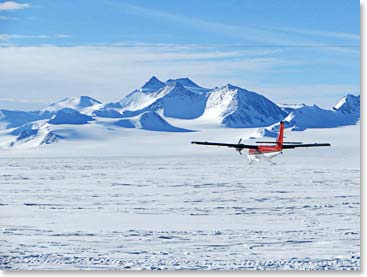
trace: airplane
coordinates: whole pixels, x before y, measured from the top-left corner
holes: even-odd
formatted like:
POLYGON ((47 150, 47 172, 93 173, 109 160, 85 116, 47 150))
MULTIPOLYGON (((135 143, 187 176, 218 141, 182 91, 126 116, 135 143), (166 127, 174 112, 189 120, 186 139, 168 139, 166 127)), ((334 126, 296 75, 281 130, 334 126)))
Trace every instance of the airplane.
POLYGON ((331 143, 319 143, 305 144, 301 142, 283 142, 284 132, 284 121, 280 122, 279 131, 276 141, 259 141, 255 142, 260 145, 241 144, 242 139, 241 138, 237 144, 210 142, 193 141, 190 143, 200 145, 219 146, 223 146, 236 149, 241 155, 242 149, 248 149, 248 156, 250 160, 258 160, 263 158, 272 158, 282 153, 283 150, 299 148, 318 147, 322 147, 331 146, 331 143), (272 145, 261 145, 263 144, 274 144, 272 145))

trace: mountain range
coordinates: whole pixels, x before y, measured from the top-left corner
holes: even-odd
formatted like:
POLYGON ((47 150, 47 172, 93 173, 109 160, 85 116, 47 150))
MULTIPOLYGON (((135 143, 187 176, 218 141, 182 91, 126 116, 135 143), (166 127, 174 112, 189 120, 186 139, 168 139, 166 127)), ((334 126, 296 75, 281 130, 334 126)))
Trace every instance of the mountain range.
POLYGON ((201 87, 188 78, 170 79, 164 82, 153 76, 140 88, 133 91, 117 102, 104 103, 87 96, 65 98, 50 105, 38 111, 26 111, 0 110, 0 137, 7 137, 6 145, 12 147, 25 144, 35 146, 54 143, 59 141, 83 137, 83 131, 77 130, 73 126, 79 125, 88 127, 96 125, 108 128, 132 128, 152 131, 169 132, 189 132, 193 130, 172 125, 169 121, 179 122, 183 120, 195 123, 201 123, 212 128, 222 127, 233 128, 260 128, 256 136, 274 136, 281 120, 285 121, 286 127, 294 131, 302 131, 308 128, 330 128, 356 124, 360 117, 360 96, 348 94, 344 97, 331 109, 323 109, 315 105, 278 105, 261 94, 230 84, 217 88, 212 89, 201 87))

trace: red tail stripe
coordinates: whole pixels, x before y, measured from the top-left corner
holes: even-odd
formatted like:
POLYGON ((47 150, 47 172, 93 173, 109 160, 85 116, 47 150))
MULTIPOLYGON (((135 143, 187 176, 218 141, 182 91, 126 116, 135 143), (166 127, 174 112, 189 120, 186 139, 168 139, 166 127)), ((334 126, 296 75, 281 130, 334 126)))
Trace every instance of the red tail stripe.
POLYGON ((284 122, 280 122, 279 133, 278 132, 277 143, 277 147, 281 149, 279 150, 281 150, 283 146, 283 142, 284 128, 284 122))

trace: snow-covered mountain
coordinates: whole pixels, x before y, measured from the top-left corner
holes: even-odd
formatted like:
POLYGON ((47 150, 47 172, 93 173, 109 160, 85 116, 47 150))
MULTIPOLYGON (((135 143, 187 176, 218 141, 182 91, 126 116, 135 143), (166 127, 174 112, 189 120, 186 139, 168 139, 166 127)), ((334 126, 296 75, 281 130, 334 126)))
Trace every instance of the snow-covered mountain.
POLYGON ((32 147, 50 144, 58 142, 61 140, 71 138, 61 134, 66 133, 75 133, 70 126, 75 125, 83 125, 95 120, 95 119, 90 116, 81 113, 73 109, 69 108, 64 108, 59 110, 49 119, 45 119, 37 120, 32 122, 26 123, 18 127, 11 130, 8 134, 12 135, 15 137, 9 142, 9 146, 12 147, 21 146, 32 147), (63 126, 64 130, 60 129, 59 125, 63 126))
POLYGON ((121 118, 123 117, 120 111, 119 111, 115 109, 106 107, 103 107, 99 109, 92 112, 93 117, 94 116, 106 118, 121 118))
POLYGON ((360 96, 355 96, 351 94, 348 94, 340 100, 333 108, 333 110, 335 110, 347 115, 353 116, 357 118, 361 117, 360 116, 360 96))
POLYGON ((97 100, 87 96, 82 96, 78 97, 71 97, 63 99, 54 103, 43 109, 43 111, 56 112, 62 109, 67 108, 73 109, 79 111, 87 112, 89 110, 93 110, 93 108, 96 109, 98 105, 102 103, 97 100))
POLYGON ((0 111, 0 129, 12 128, 20 126, 27 123, 43 119, 47 119, 51 118, 54 114, 52 112, 46 111, 29 111, 31 112, 23 111, 1 110, 0 111))
POLYGON ((342 125, 344 121, 343 116, 332 110, 326 110, 321 108, 316 105, 312 106, 307 106, 307 105, 301 108, 296 109, 287 116, 284 120, 286 128, 292 128, 292 130, 304 130, 308 128, 319 128, 336 127, 342 125))
POLYGON ((64 108, 62 109, 57 111, 53 117, 48 121, 48 123, 56 125, 63 124, 78 124, 76 125, 86 124, 90 121, 91 121, 95 120, 92 117, 81 113, 76 110, 69 108, 64 108))
POLYGON ((56 115, 49 120, 43 120, 27 123, 19 127, 11 129, 6 134, 14 137, 9 140, 8 147, 35 147, 59 142, 63 140, 68 140, 93 139, 94 130, 98 130, 97 138, 106 135, 113 130, 112 126, 116 127, 140 129, 144 130, 164 132, 192 132, 189 130, 176 127, 170 124, 155 112, 149 111, 142 113, 135 117, 120 119, 114 119, 111 121, 97 121, 93 118, 87 115, 82 114, 72 109, 64 108, 56 113, 56 115), (90 128, 92 130, 84 129, 83 125, 90 128))
POLYGON ((56 132, 52 131, 49 125, 45 120, 25 124, 13 130, 10 134, 14 136, 14 139, 10 142, 9 146, 13 147, 18 146, 28 146, 33 147, 50 144, 58 142, 59 140, 64 138, 62 136, 57 134, 56 132))
POLYGON ((154 76, 149 80, 140 88, 132 92, 118 102, 106 104, 98 110, 93 113, 97 116, 115 118, 120 117, 120 112, 123 117, 131 117, 149 111, 156 111, 167 117, 186 119, 193 119, 199 117, 204 111, 206 101, 210 89, 203 88, 187 78, 170 79, 165 82, 160 81, 154 76))
POLYGON ((165 84, 170 85, 179 84, 187 88, 193 88, 193 89, 197 88, 201 88, 201 87, 188 78, 180 78, 176 79, 168 79, 165 84))
POLYGON ((159 115, 155 112, 151 111, 146 111, 134 117, 118 120, 114 124, 120 127, 129 128, 133 128, 153 131, 172 132, 187 132, 191 131, 186 129, 175 127, 170 124, 159 115))
POLYGON ((104 103, 87 96, 66 98, 54 103, 42 110, 28 112, 22 111, 0 110, 0 138, 5 138, 0 141, 0 145, 7 147, 30 147, 49 144, 65 140, 103 139, 107 136, 121 135, 121 132, 129 132, 128 128, 164 132, 189 132, 193 129, 207 128, 206 126, 239 128, 262 127, 253 137, 261 137, 266 136, 275 137, 281 120, 285 121, 286 128, 290 128, 295 131, 300 131, 309 128, 329 128, 347 125, 355 124, 359 121, 360 113, 360 97, 349 94, 344 97, 331 109, 323 109, 317 106, 297 105, 288 104, 279 106, 260 94, 229 84, 220 88, 211 89, 203 88, 187 78, 169 79, 165 83, 153 76, 140 88, 132 92, 118 102, 104 103))
POLYGON ((177 118, 182 119, 193 119, 198 117, 202 115, 204 111, 207 98, 207 94, 201 90, 193 91, 182 85, 178 82, 174 83, 171 83, 164 88, 163 92, 154 102, 147 106, 142 109, 136 110, 134 111, 126 110, 121 114, 125 117, 133 116, 141 113, 147 111, 156 111, 167 117, 177 118))
MULTIPOLYGON (((278 129, 277 130, 274 126, 272 131, 272 128, 266 127, 268 128, 259 128, 254 135, 250 136, 249 139, 253 139, 266 137, 273 138, 277 138, 278 134, 278 129)), ((278 128, 280 126, 276 125, 277 127, 278 128)))
POLYGON ((180 78, 176 79, 170 79, 166 81, 166 84, 171 86, 176 84, 180 85, 193 92, 195 92, 199 94, 204 94, 211 90, 200 86, 188 78, 180 78))
POLYGON ((342 98, 332 109, 328 110, 320 108, 316 105, 312 106, 304 106, 291 112, 284 120, 288 128, 292 128, 294 130, 303 130, 309 128, 330 128, 349 125, 356 124, 360 117, 360 96, 356 96, 349 94, 342 98))
POLYGON ((283 119, 286 115, 286 113, 274 103, 263 96, 254 92, 235 86, 228 84, 226 86, 216 89, 211 92, 206 104, 205 112, 201 118, 204 120, 222 124, 223 126, 236 128, 261 127, 270 125, 283 119))
POLYGON ((163 97, 169 90, 169 86, 159 80, 154 76, 149 80, 139 89, 135 90, 123 98, 120 102, 116 103, 112 103, 112 105, 107 105, 107 108, 111 107, 112 108, 121 108, 125 110, 135 110, 142 109, 148 106, 161 97, 163 97))
MULTIPOLYGON (((360 96, 356 96, 349 94, 344 97, 331 109, 323 109, 315 105, 311 106, 307 105, 302 105, 295 108, 287 115, 283 121, 285 122, 285 128, 290 128, 294 131, 303 131, 310 128, 332 128, 356 124, 360 118, 360 96)), ((273 137, 275 132, 277 132, 279 127, 279 123, 276 123, 266 128, 260 129, 255 136, 256 137, 266 136, 273 137)))
POLYGON ((140 91, 145 92, 145 93, 152 92, 162 89, 166 84, 158 79, 157 77, 153 76, 140 88, 140 91))
POLYGON ((278 104, 278 105, 282 110, 288 114, 289 114, 296 109, 306 106, 305 104, 278 104))

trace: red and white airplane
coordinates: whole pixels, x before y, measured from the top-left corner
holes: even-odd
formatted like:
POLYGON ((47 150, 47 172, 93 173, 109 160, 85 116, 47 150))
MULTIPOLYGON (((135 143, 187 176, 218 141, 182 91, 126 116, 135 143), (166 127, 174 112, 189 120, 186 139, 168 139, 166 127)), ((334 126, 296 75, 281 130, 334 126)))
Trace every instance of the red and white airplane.
POLYGON ((223 146, 233 148, 241 154, 242 149, 248 149, 248 156, 250 159, 254 159, 258 160, 264 157, 268 158, 272 158, 278 155, 284 150, 289 149, 315 147, 331 146, 331 143, 320 143, 304 144, 301 142, 283 142, 284 128, 284 122, 280 122, 279 131, 278 136, 276 141, 257 141, 256 143, 260 145, 252 145, 242 144, 241 140, 236 144, 221 143, 211 142, 205 142, 193 141, 190 143, 194 144, 214 146, 223 146), (274 144, 272 145, 261 145, 262 144, 274 144))

